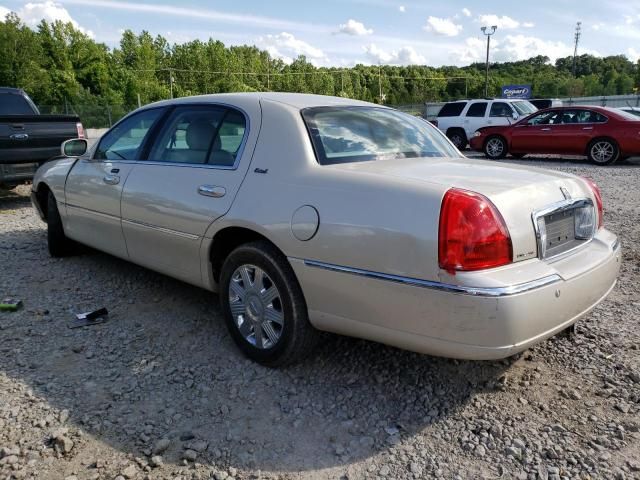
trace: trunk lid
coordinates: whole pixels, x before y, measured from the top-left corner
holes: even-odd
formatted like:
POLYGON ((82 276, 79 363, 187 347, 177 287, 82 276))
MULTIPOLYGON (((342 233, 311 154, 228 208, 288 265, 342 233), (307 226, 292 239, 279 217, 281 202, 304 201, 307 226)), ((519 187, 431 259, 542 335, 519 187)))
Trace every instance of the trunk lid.
POLYGON ((333 165, 332 167, 361 173, 406 179, 413 182, 424 182, 441 186, 443 195, 451 187, 468 190, 482 194, 492 201, 501 213, 507 225, 512 240, 514 261, 520 261, 538 256, 537 238, 532 217, 533 212, 542 210, 566 199, 566 195, 573 199, 584 198, 593 200, 591 191, 584 181, 578 177, 568 174, 521 166, 501 165, 486 160, 417 158, 419 159, 397 159, 333 165))

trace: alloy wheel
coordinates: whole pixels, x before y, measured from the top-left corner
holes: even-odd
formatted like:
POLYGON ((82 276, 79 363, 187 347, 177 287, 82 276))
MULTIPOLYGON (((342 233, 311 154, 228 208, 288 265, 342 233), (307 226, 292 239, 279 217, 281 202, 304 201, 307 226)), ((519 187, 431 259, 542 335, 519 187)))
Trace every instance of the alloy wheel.
POLYGON ((615 148, 610 142, 606 141, 599 141, 594 144, 591 148, 591 156, 595 162, 600 163, 607 163, 612 159, 615 154, 615 148))
POLYGON ((247 342, 259 349, 269 349, 276 345, 283 333, 284 315, 281 297, 275 284, 265 271, 254 265, 242 265, 233 272, 229 286, 229 305, 234 322, 240 333, 247 342))
POLYGON ((501 156, 504 150, 504 142, 498 138, 491 138, 487 143, 486 150, 488 155, 493 158, 501 156))

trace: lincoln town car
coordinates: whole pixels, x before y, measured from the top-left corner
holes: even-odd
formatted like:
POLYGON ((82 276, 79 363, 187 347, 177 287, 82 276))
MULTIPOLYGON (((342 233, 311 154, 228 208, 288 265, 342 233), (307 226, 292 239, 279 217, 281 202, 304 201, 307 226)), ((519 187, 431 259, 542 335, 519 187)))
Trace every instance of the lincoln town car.
POLYGON ((216 293, 232 339, 249 358, 271 367, 293 362, 312 352, 321 330, 357 337, 427 354, 466 359, 497 359, 511 356, 570 327, 602 301, 614 287, 622 258, 618 237, 605 228, 601 192, 591 180, 568 174, 465 158, 438 129, 421 119, 381 105, 325 96, 279 93, 242 93, 190 97, 146 105, 125 117, 88 150, 86 139, 67 140, 62 146, 62 156, 40 167, 33 182, 32 203, 48 227, 48 247, 52 256, 68 256, 81 243, 216 293))

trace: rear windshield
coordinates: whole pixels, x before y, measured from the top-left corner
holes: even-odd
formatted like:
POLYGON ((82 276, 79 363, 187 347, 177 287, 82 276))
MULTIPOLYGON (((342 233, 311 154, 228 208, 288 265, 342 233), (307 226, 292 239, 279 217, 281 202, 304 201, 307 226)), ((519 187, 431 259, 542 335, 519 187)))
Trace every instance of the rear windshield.
POLYGON ((636 121, 640 120, 640 109, 636 110, 618 110, 614 112, 628 120, 632 120, 636 121))
POLYGON ((12 93, 0 93, 0 115, 32 115, 35 113, 28 102, 20 95, 12 93))
POLYGON ((437 117, 452 117, 459 116, 462 112, 467 103, 468 102, 451 102, 453 103, 448 103, 444 105, 438 113, 437 117))
POLYGON ((460 157, 459 153, 438 130, 426 121, 392 109, 375 107, 315 107, 302 110, 302 115, 309 131, 318 161, 323 165, 404 158, 431 157, 460 157))

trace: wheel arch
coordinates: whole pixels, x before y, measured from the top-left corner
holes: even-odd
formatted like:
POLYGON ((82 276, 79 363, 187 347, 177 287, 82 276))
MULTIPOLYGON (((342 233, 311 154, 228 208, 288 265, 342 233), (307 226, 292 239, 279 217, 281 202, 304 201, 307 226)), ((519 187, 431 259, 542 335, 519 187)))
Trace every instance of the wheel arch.
POLYGON ((267 241, 271 245, 286 258, 286 255, 280 247, 265 235, 252 228, 243 226, 226 226, 215 233, 212 239, 208 254, 208 262, 212 277, 216 284, 219 284, 220 274, 224 261, 233 250, 239 246, 248 243, 259 240, 267 241))
POLYGON ((47 183, 41 181, 34 189, 35 199, 38 205, 39 209, 44 221, 47 222, 48 208, 48 195, 52 190, 47 183))
POLYGON ((618 142, 612 137, 605 135, 601 135, 593 138, 587 143, 584 154, 588 156, 591 148, 594 143, 598 141, 604 140, 609 141, 614 144, 617 148, 619 153, 619 157, 621 157, 622 153, 619 142, 618 142))

